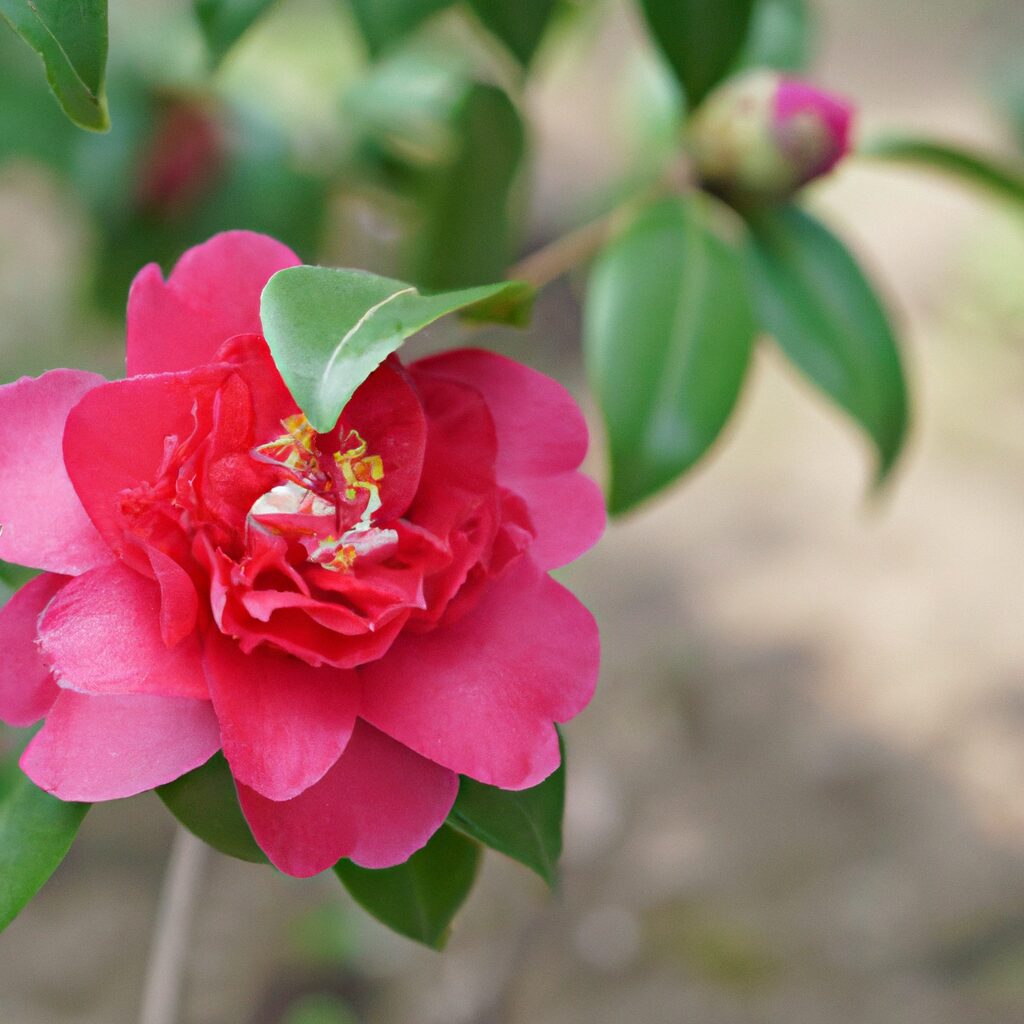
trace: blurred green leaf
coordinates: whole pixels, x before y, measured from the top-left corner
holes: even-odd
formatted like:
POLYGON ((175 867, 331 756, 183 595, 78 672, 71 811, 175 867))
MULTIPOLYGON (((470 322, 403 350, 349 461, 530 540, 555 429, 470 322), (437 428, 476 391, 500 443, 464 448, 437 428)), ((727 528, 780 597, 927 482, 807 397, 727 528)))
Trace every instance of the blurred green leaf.
POLYGON ((740 68, 768 67, 790 72, 804 72, 811 62, 815 43, 815 27, 813 14, 806 0, 757 0, 745 46, 739 60, 740 68))
POLYGON ((412 285, 360 271, 304 266, 282 270, 273 276, 264 289, 261 302, 261 320, 274 360, 295 400, 317 430, 323 434, 332 430, 349 399, 358 387, 389 354, 397 350, 407 338, 443 316, 514 288, 512 282, 434 295, 421 295, 412 285))
POLYGON ((763 329, 773 335, 785 354, 811 382, 851 415, 874 442, 878 456, 877 479, 880 483, 890 471, 904 443, 908 422, 908 397, 898 347, 882 304, 858 265, 841 242, 809 215, 793 206, 752 216, 749 268, 755 304, 763 329))
POLYGON ((919 167, 948 176, 965 184, 977 187, 990 194, 1020 204, 1024 203, 1024 166, 1010 166, 1004 162, 985 156, 965 147, 919 138, 892 136, 871 141, 858 149, 858 154, 919 167))
POLYGON ((193 7, 207 43, 213 62, 218 64, 231 48, 275 0, 193 0, 193 7))
POLYGON ((735 406, 749 363, 755 328, 739 254, 712 232, 705 222, 705 207, 697 200, 686 202, 672 199, 650 207, 599 255, 589 280, 584 315, 584 341, 588 372, 607 424, 611 462, 610 511, 620 514, 657 492, 693 466, 712 445, 735 406))
POLYGON ((0 930, 6 928, 49 878, 63 860, 90 805, 82 803, 66 803, 41 790, 17 769, 8 769, 17 772, 2 788, 0 803, 0 930))
POLYGON ((281 1024, 358 1024, 358 1017, 344 1000, 331 993, 306 995, 290 1006, 281 1019, 281 1024))
POLYGON ((104 86, 107 51, 107 2, 102 0, 0 0, 0 15, 42 59, 49 85, 68 117, 81 127, 95 131, 106 131, 110 125, 104 86))
POLYGON ((425 847, 412 855, 405 863, 395 867, 376 870, 365 869, 347 861, 340 861, 335 870, 348 891, 362 907, 392 930, 435 949, 442 949, 447 939, 452 919, 467 897, 475 879, 481 854, 480 845, 445 825, 430 840, 425 847))
POLYGON ((365 141, 366 177, 410 201, 417 212, 404 238, 404 275, 423 288, 438 290, 463 287, 503 278, 512 258, 522 217, 517 202, 520 197, 515 185, 525 152, 525 133, 518 110, 503 90, 473 81, 471 70, 459 56, 427 46, 411 47, 383 62, 346 97, 346 110, 365 141))
POLYGON ((218 752, 202 766, 171 782, 157 788, 158 795, 171 812, 186 828, 213 848, 229 856, 253 863, 267 863, 267 858, 254 839, 240 807, 236 787, 228 765, 222 753, 218 752))
POLYGON ((518 112, 506 94, 494 86, 475 85, 470 88, 452 123, 457 143, 451 159, 423 172, 415 188, 426 219, 414 242, 413 277, 420 286, 431 289, 460 288, 503 278, 512 259, 516 233, 511 209, 513 184, 524 154, 525 134, 518 112))
POLYGON ((641 0, 641 5, 652 34, 683 87, 690 111, 694 110, 709 92, 728 74, 744 46, 752 17, 754 0, 641 0))
POLYGON ((480 20, 496 37, 502 41, 521 64, 525 66, 529 64, 541 41, 553 13, 558 5, 558 0, 516 0, 512 4, 506 0, 469 0, 470 5, 480 20))
POLYGON ((518 861, 534 871, 552 887, 557 881, 558 863, 562 848, 562 825, 565 793, 564 744, 563 760, 557 771, 537 786, 522 791, 509 791, 486 785, 466 777, 461 777, 458 796, 449 818, 449 824, 491 848, 518 861))
POLYGON ((355 17, 371 55, 375 57, 393 44, 399 42, 432 15, 450 6, 453 0, 350 0, 355 17))

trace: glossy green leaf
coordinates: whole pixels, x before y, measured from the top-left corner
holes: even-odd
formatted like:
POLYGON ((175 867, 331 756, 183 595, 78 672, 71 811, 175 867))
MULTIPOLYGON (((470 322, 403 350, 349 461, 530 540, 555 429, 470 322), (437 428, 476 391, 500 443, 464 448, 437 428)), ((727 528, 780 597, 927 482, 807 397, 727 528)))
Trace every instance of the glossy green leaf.
POLYGON ((979 188, 992 195, 1024 205, 1024 165, 1012 166, 1005 162, 982 155, 968 148, 931 140, 894 136, 875 140, 859 148, 858 154, 905 164, 946 175, 965 184, 979 188))
POLYGON ((6 928, 49 878, 64 859, 88 810, 89 804, 63 802, 38 788, 18 770, 2 788, 0 799, 0 930, 6 928))
POLYGON ((275 0, 193 0, 193 6, 214 63, 218 63, 231 48, 275 0))
POLYGON ((463 320, 475 323, 496 323, 518 327, 525 327, 529 325, 537 295, 537 288, 530 283, 519 281, 511 281, 507 288, 496 296, 481 301, 464 308, 459 315, 463 320))
POLYGON ((810 215, 792 206, 752 217, 749 262, 751 284, 760 323, 807 379, 852 416, 874 442, 878 457, 877 478, 880 483, 890 471, 902 447, 908 424, 908 397, 898 347, 882 304, 858 265, 842 243, 810 215))
POLYGON ((450 6, 453 0, 350 0, 357 23, 372 56, 376 56, 411 33, 423 22, 436 13, 450 6))
POLYGON ((466 777, 461 777, 458 796, 449 818, 450 825, 496 850, 520 862, 535 872, 550 885, 555 885, 562 848, 562 825, 565 795, 564 745, 563 760, 557 771, 537 786, 522 791, 509 791, 486 785, 466 777))
POLYGON ((470 5, 483 24, 504 43, 521 64, 528 65, 539 45, 553 13, 558 5, 558 0, 517 0, 513 3, 503 0, 469 0, 470 5))
POLYGON ((280 271, 271 278, 261 296, 261 321, 276 364, 298 405, 319 432, 330 432, 355 390, 389 354, 397 350, 408 337, 445 315, 507 291, 515 285, 506 283, 435 295, 424 295, 406 283, 359 271, 303 266, 280 271))
POLYGON ((744 46, 752 18, 754 0, 641 0, 641 5, 652 34, 683 87, 690 109, 695 109, 700 102, 732 69, 744 46))
POLYGON ((588 372, 607 424, 611 464, 610 511, 619 514, 659 491, 693 466, 705 454, 718 435, 736 403, 749 362, 755 329, 740 256, 705 224, 705 207, 698 201, 666 200, 649 208, 599 255, 589 280, 584 315, 584 341, 588 372))
POLYGON ((96 131, 105 131, 110 127, 104 86, 107 51, 107 0, 0 0, 0 15, 42 59, 48 83, 67 116, 81 127, 96 131))
POLYGON ((213 848, 227 855, 253 863, 267 863, 267 858, 254 839, 241 810, 234 781, 225 757, 219 752, 202 766, 171 782, 157 788, 157 793, 168 808, 186 828, 213 848))
POLYGON ((815 28, 814 19, 807 0, 757 0, 747 40, 738 64, 743 68, 769 67, 784 71, 797 72, 806 70, 812 60, 815 41, 815 28))
POLYGON ((434 835, 423 849, 415 853, 403 864, 390 868, 375 870, 365 869, 347 861, 340 861, 335 870, 348 891, 363 908, 394 931, 436 949, 442 948, 447 940, 452 919, 467 897, 475 879, 481 854, 479 844, 445 825, 434 835))

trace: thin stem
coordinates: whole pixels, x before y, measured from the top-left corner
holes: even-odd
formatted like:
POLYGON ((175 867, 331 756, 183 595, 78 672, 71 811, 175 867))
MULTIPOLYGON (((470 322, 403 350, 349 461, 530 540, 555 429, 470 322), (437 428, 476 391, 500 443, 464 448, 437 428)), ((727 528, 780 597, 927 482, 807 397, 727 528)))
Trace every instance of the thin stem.
POLYGON ((525 281, 539 290, 574 268, 588 261, 600 251, 623 222, 628 220, 638 207, 667 195, 684 194, 694 188, 694 173, 689 159, 684 153, 666 170, 661 179, 630 198, 608 213, 554 240, 523 259, 509 269, 507 276, 511 280, 525 281))
POLYGON ((205 845, 188 831, 178 825, 160 895, 144 985, 139 1024, 176 1024, 178 1018, 189 928, 198 894, 198 889, 207 853, 205 845))

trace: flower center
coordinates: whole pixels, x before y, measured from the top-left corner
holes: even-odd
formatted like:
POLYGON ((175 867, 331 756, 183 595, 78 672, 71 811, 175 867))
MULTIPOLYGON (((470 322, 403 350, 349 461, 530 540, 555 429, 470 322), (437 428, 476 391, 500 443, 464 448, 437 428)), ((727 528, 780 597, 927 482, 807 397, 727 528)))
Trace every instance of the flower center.
POLYGON ((298 413, 282 421, 285 434, 253 450, 253 457, 285 468, 292 478, 260 496, 249 511, 249 521, 254 527, 297 540, 306 549, 308 561, 331 571, 349 572, 359 557, 385 558, 394 551, 398 538, 397 531, 375 527, 373 517, 381 509, 380 483, 385 476, 382 457, 368 453, 366 442, 355 429, 348 432, 332 455, 321 452, 320 437, 303 414, 298 413))

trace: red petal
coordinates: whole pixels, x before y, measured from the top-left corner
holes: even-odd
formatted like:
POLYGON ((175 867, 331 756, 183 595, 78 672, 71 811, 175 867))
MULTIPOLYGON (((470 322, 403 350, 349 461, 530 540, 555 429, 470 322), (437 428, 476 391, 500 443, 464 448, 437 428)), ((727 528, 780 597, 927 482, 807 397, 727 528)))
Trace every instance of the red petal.
POLYGON ((118 696, 87 696, 64 690, 57 698, 43 726, 21 757, 21 768, 38 786, 63 800, 94 802, 127 797, 167 783, 206 762, 220 746, 216 717, 209 702, 144 695, 118 696))
POLYGON ((61 444, 68 413, 85 394, 105 383, 102 377, 91 373, 61 369, 52 371, 38 378, 25 378, 0 388, 0 473, 4 482, 0 492, 0 559, 68 575, 75 575, 113 560, 112 554, 95 529, 74 490, 65 467, 61 444))
POLYGON ((155 482, 165 458, 167 438, 185 442, 194 432, 193 407, 212 408, 213 396, 229 371, 222 367, 211 367, 185 373, 132 378, 106 384, 90 392, 69 414, 64 434, 64 458, 71 481, 95 526, 115 551, 128 557, 136 553, 126 549, 123 534, 125 523, 122 507, 126 492, 133 492, 140 484, 155 482))
POLYGON ((399 637, 383 659, 359 668, 364 691, 360 715, 402 743, 457 772, 506 789, 523 789, 541 782, 560 762, 554 722, 568 721, 588 703, 595 687, 599 658, 598 630, 592 616, 569 592, 540 571, 525 557, 486 589, 478 605, 464 617, 425 635, 399 637))
POLYGON ((274 803, 243 785, 238 787, 241 805, 258 843, 279 870, 297 877, 310 877, 348 857, 367 868, 382 868, 401 863, 422 846, 444 822, 458 793, 457 775, 425 759, 360 720, 343 755, 320 782, 292 800, 274 803))
POLYGON ((204 652, 207 674, 223 738, 224 753, 237 780, 273 800, 289 800, 321 779, 346 747, 354 725, 358 699, 358 682, 353 672, 330 668, 314 668, 299 659, 261 648, 244 655, 234 640, 215 632, 208 637, 204 652))
POLYGON ((68 581, 68 577, 45 573, 25 584, 0 611, 0 648, 4 652, 0 670, 0 720, 16 727, 30 726, 46 714, 59 692, 49 670, 43 663, 37 643, 38 619, 49 602, 68 581))
POLYGON ((541 568, 553 568, 573 560, 594 545, 605 529, 604 500, 595 484, 575 472, 588 450, 588 432, 584 418, 571 395, 555 380, 505 357, 481 350, 467 349, 445 353, 415 363, 411 368, 414 375, 427 374, 442 376, 472 386, 484 396, 495 424, 498 440, 497 475, 499 483, 519 493, 527 501, 537 537, 531 552, 541 568))
POLYGON ((157 264, 150 264, 137 275, 129 295, 127 318, 127 368, 130 376, 183 370, 212 362, 219 346, 235 334, 260 333, 259 302, 263 287, 276 271, 300 264, 292 250, 269 237, 245 231, 227 231, 184 253, 165 284, 157 264))
POLYGON ((120 564, 92 571, 72 580, 53 600, 40 620, 39 633, 42 656, 62 688, 88 694, 149 694, 204 699, 208 697, 196 635, 168 649, 160 633, 161 605, 159 585, 120 564))

